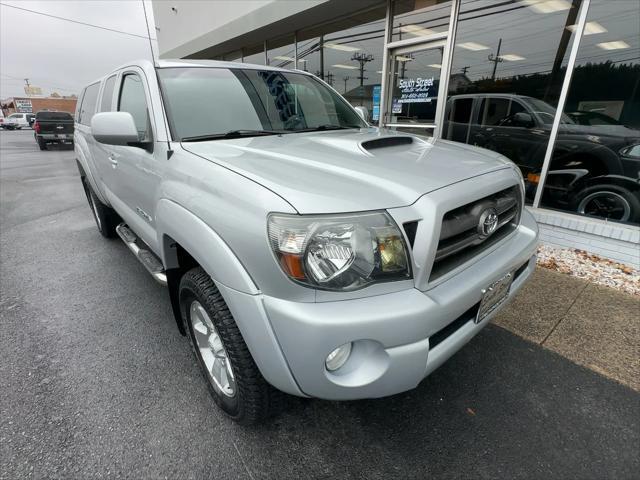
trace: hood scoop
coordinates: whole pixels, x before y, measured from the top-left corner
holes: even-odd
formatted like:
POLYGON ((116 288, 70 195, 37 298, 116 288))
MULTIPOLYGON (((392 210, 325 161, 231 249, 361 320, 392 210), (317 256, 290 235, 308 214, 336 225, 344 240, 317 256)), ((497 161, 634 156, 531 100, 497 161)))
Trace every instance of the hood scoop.
POLYGON ((413 138, 408 136, 390 136, 388 137, 383 137, 365 141, 361 143, 362 148, 368 151, 381 148, 393 147, 397 146, 408 145, 413 143, 413 138))

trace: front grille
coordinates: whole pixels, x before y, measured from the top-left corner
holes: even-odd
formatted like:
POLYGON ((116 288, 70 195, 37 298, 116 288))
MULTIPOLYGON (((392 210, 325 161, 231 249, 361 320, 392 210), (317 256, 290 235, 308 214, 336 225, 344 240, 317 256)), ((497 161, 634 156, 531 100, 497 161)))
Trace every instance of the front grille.
POLYGON ((429 281, 433 281, 474 257, 507 236, 516 228, 520 220, 521 202, 521 195, 519 187, 514 186, 457 208, 446 213, 443 218, 437 252, 429 281), (491 235, 483 235, 479 230, 479 224, 484 212, 492 208, 496 210, 498 217, 498 225, 491 235))

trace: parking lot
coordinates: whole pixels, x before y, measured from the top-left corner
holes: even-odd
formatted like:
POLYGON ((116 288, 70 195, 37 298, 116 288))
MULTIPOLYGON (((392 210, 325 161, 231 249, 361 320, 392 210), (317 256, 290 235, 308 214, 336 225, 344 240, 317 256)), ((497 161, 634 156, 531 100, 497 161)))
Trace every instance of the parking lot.
MULTIPOLYGON (((498 326, 492 324, 414 391, 384 399, 341 403, 313 400, 293 400, 285 413, 268 424, 249 428, 237 426, 219 413, 207 391, 186 339, 177 332, 165 290, 153 281, 120 240, 107 241, 98 234, 78 178, 73 152, 65 148, 39 152, 31 130, 0 132, 0 308, 2 327, 0 338, 0 478, 262 478, 633 478, 640 469, 640 393, 498 326)), ((510 313, 524 319, 531 310, 510 313)))

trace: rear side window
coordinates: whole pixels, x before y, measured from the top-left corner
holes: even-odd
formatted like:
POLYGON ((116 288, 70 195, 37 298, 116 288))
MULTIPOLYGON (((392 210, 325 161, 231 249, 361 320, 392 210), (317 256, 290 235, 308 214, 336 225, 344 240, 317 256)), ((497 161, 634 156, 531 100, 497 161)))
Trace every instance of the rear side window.
POLYGON ((100 112, 111 111, 111 105, 115 83, 116 77, 117 76, 113 75, 106 80, 104 86, 103 92, 100 105, 100 112))
POLYGON ((99 89, 100 83, 98 82, 87 87, 84 94, 80 111, 79 122, 84 125, 90 125, 91 119, 95 112, 99 89))
POLYGON ((139 141, 143 142, 150 141, 150 123, 144 87, 140 76, 136 74, 127 74, 123 77, 118 106, 118 111, 128 112, 132 115, 139 137, 139 141))

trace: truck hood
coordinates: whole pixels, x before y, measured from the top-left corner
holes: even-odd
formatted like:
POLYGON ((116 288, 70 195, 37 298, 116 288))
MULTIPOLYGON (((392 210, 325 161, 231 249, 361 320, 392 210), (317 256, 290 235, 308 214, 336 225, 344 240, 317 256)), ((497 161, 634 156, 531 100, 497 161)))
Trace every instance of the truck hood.
POLYGON ((230 169, 264 186, 284 198, 300 213, 333 213, 385 209, 409 205, 425 194, 457 182, 493 171, 510 167, 511 163, 499 154, 466 145, 371 127, 366 129, 313 132, 198 142, 183 142, 182 146, 185 150, 230 169))

